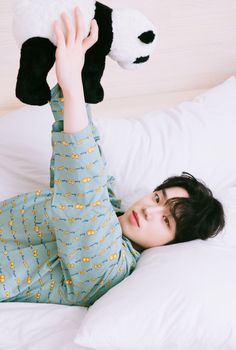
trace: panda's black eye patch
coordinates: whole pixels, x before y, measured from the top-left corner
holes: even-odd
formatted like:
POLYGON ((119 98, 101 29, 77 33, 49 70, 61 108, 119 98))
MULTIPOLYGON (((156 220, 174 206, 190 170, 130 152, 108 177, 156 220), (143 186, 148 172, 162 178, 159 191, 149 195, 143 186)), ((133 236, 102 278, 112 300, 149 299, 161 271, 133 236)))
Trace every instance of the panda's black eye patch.
POLYGON ((146 62, 149 58, 151 56, 146 56, 142 57, 143 56, 136 58, 136 60, 132 63, 137 64, 146 62))
POLYGON ((155 36, 154 32, 150 30, 151 31, 143 32, 139 37, 138 35, 138 39, 142 40, 140 41, 146 44, 152 43, 154 40, 155 36))

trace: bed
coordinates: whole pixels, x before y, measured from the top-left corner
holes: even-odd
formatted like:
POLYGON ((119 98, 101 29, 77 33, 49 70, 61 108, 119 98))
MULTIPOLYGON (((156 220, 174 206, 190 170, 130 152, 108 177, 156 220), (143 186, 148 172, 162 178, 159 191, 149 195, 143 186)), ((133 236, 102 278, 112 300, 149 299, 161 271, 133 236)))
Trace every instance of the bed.
MULTIPOLYGON (((158 28, 158 44, 154 57, 146 67, 136 72, 124 71, 108 59, 103 81, 106 96, 103 102, 92 107, 94 121, 99 130, 109 173, 116 177, 115 192, 122 200, 124 209, 171 174, 187 171, 204 180, 223 203, 226 211, 227 224, 221 235, 206 241, 197 241, 146 250, 133 273, 89 308, 42 304, 0 303, 0 350, 24 350, 54 349, 63 350, 155 350, 234 350, 236 346, 236 279, 235 275, 236 261, 236 218, 236 165, 234 161, 236 145, 235 135, 236 125, 236 4, 234 0, 200 1, 187 0, 158 2, 149 0, 148 5, 138 0, 130 0, 128 5, 138 8, 148 15, 158 28)), ((50 142, 50 131, 53 120, 49 106, 38 107, 26 106, 15 98, 14 91, 19 59, 19 51, 11 32, 11 1, 2 0, 0 6, 1 19, 0 30, 1 51, 0 64, 1 81, 0 88, 0 201, 18 194, 47 187, 49 179, 50 142)), ((49 79, 51 88, 55 83, 55 73, 52 68, 49 79)), ((109 0, 105 3, 115 8, 117 2, 109 0)), ((120 0, 118 6, 127 6, 127 2, 120 0)))

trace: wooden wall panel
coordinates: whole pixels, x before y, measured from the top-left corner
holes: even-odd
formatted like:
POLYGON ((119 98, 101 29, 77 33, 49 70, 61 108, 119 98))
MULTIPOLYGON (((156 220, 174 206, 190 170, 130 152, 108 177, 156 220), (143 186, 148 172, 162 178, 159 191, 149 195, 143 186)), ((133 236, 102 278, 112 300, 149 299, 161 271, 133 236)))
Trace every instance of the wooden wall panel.
MULTIPOLYGON (((104 104, 110 105, 119 101, 127 101, 130 96, 130 103, 137 101, 153 101, 155 108, 155 96, 174 96, 174 93, 186 91, 197 91, 207 89, 217 84, 230 76, 236 74, 236 0, 148 0, 144 1, 138 0, 106 0, 102 2, 113 7, 118 6, 122 7, 126 6, 137 8, 145 13, 156 25, 158 29, 158 46, 151 62, 138 71, 126 71, 120 68, 116 63, 108 58, 106 70, 102 81, 106 92, 106 100, 104 104)), ((12 14, 11 10, 12 0, 0 0, 0 45, 1 49, 0 62, 0 114, 22 105, 15 97, 14 92, 19 60, 19 50, 12 35, 11 28, 12 14)), ((49 80, 52 85, 55 81, 55 76, 52 69, 49 80)), ((103 108, 98 105, 98 109, 103 108)))

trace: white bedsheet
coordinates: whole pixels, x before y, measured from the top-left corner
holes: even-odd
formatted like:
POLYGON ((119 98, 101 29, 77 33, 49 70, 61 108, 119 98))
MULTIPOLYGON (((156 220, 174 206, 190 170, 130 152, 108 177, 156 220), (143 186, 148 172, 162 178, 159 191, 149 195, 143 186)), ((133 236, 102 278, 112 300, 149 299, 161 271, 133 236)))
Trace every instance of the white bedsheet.
POLYGON ((86 308, 75 306, 69 306, 50 304, 16 303, 1 303, 0 314, 0 326, 1 331, 0 342, 0 349, 3 350, 88 350, 88 348, 81 347, 75 344, 73 341, 80 324, 87 310, 86 308))

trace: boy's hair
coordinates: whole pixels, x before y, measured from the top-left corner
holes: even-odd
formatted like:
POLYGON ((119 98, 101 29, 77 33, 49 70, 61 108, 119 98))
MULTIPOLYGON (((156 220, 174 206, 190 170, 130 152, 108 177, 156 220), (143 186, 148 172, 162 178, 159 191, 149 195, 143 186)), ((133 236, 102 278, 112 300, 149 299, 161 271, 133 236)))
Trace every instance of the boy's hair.
POLYGON ((190 174, 184 171, 181 176, 174 176, 167 179, 152 192, 173 187, 180 187, 186 190, 189 194, 189 198, 172 198, 167 200, 166 204, 170 211, 176 222, 176 234, 174 240, 164 245, 189 241, 196 239, 200 239, 205 240, 211 237, 215 237, 223 228, 225 224, 224 212, 222 204, 218 200, 214 198, 210 189, 206 187, 204 183, 199 181, 190 174))

